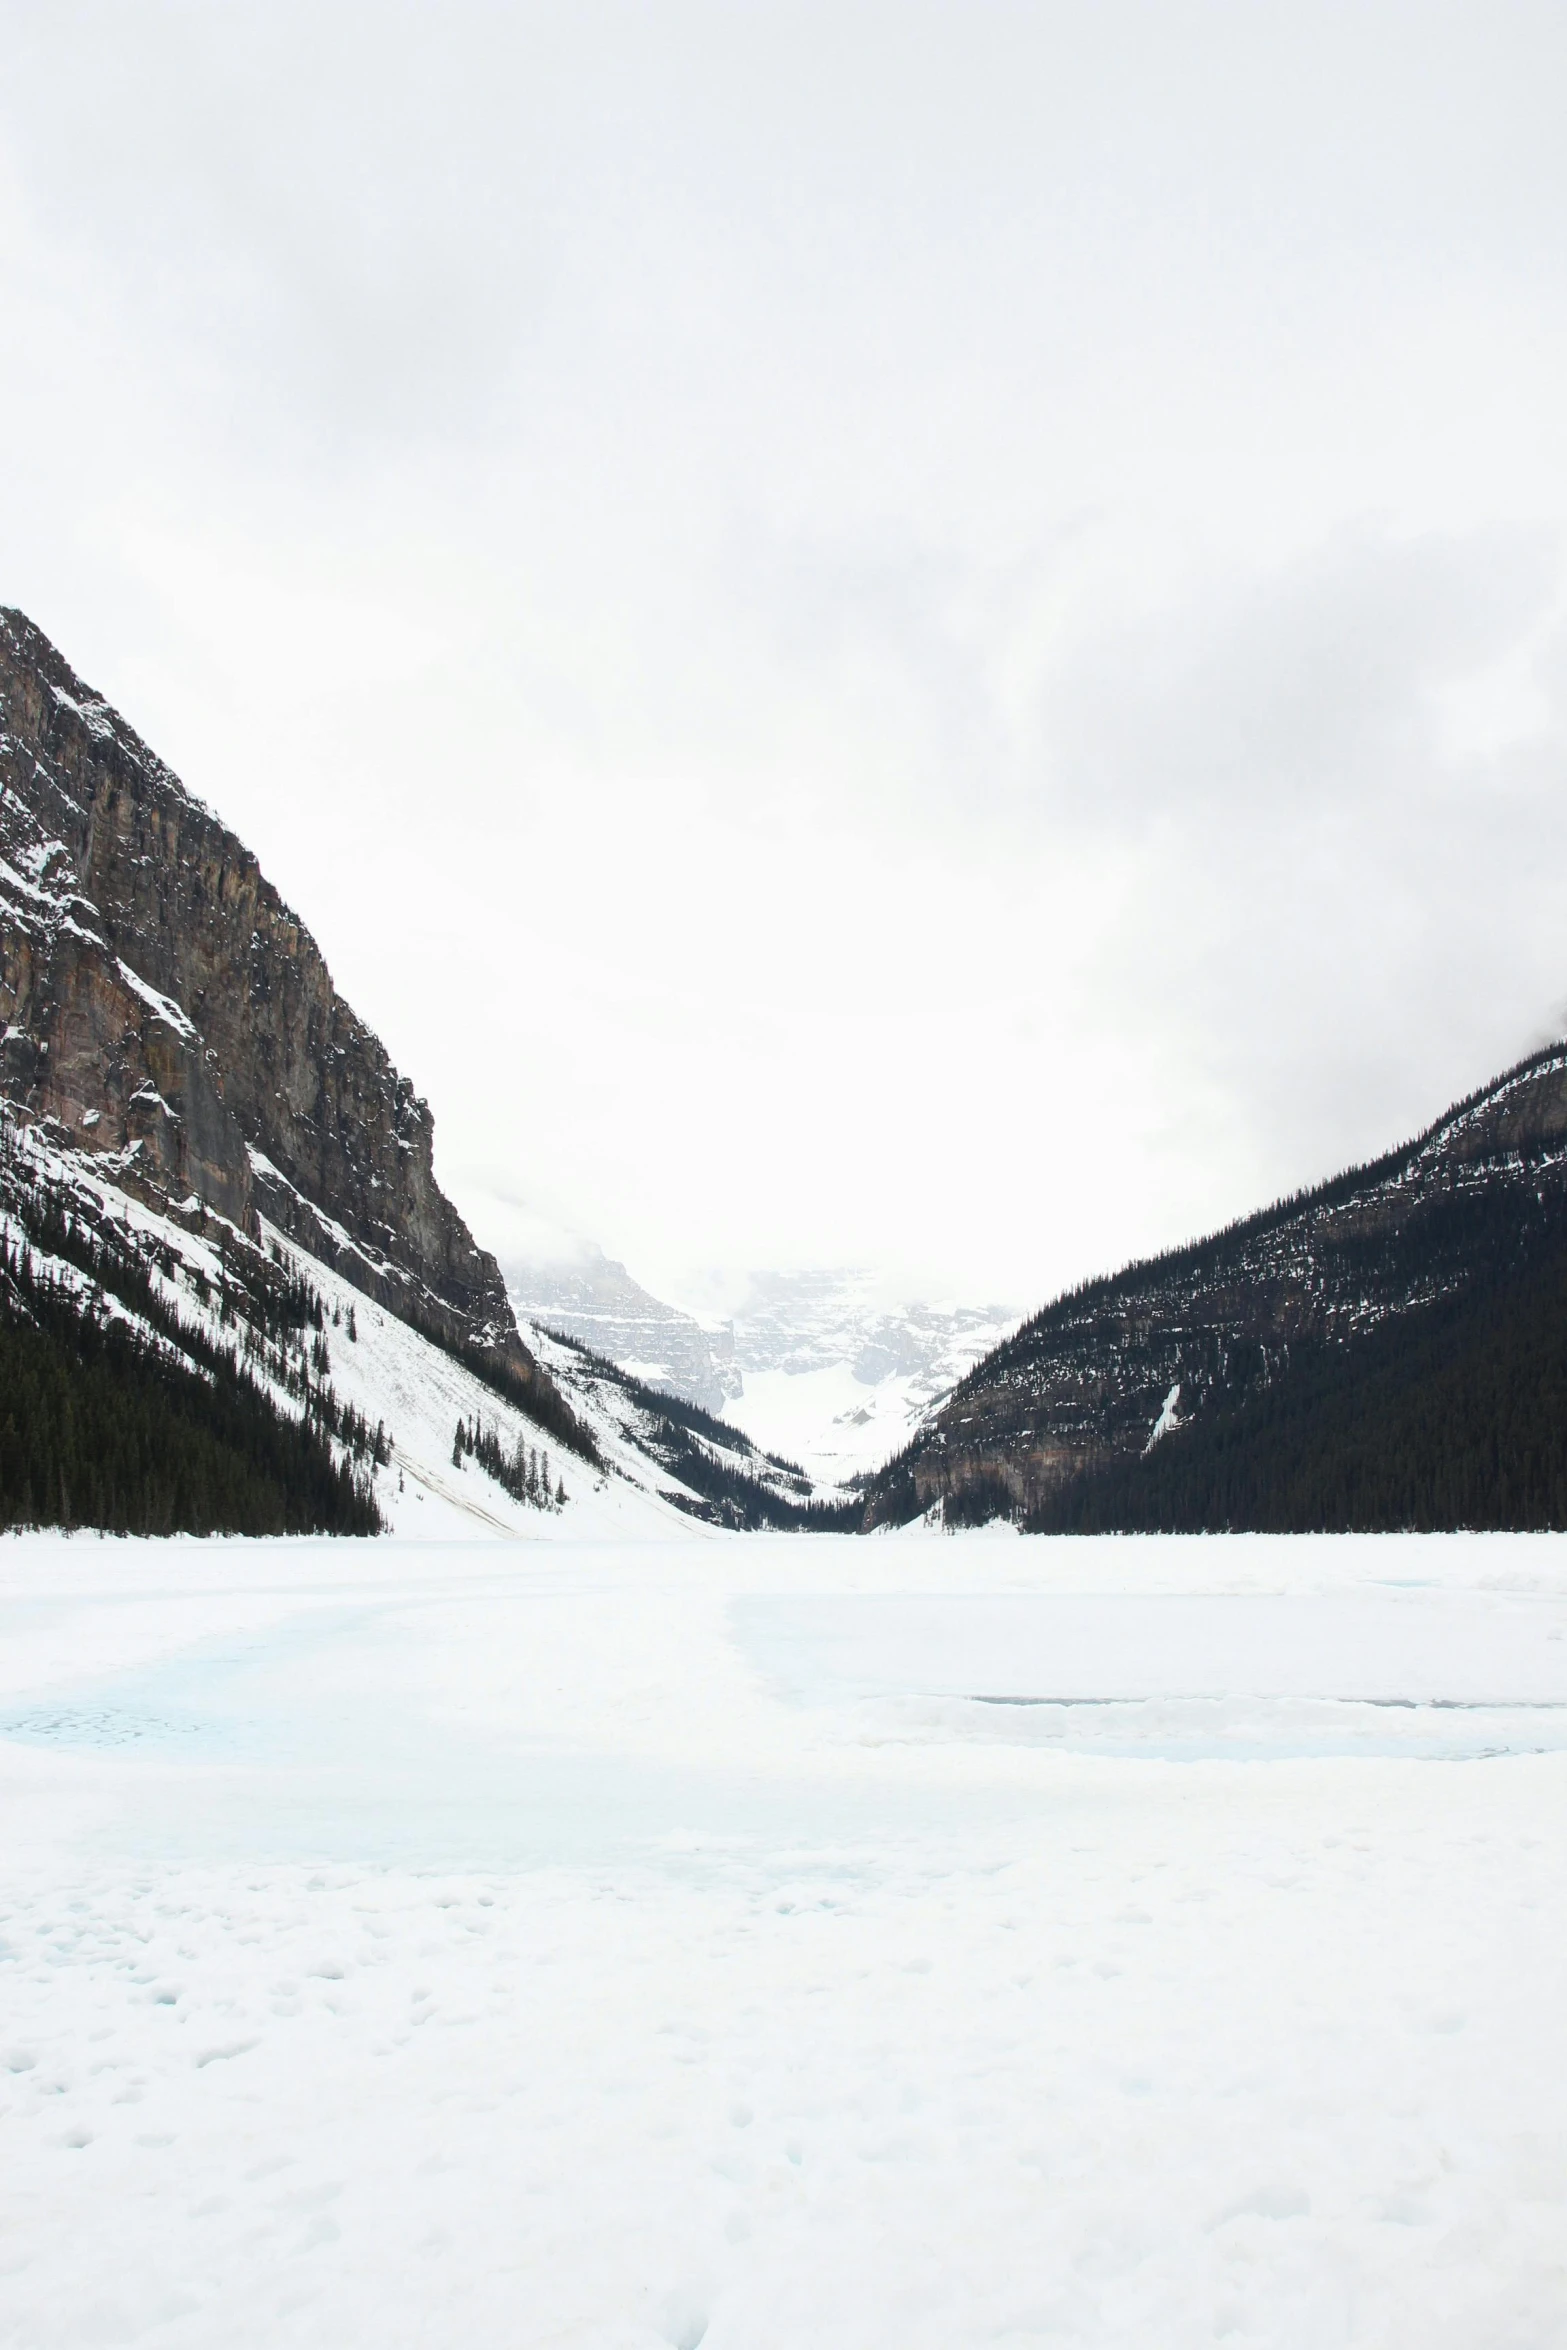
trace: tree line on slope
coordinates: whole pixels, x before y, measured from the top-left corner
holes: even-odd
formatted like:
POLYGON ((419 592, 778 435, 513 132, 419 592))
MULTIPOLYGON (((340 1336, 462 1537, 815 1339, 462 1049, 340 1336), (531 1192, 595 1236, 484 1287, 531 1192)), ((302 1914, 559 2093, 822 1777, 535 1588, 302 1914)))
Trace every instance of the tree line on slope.
POLYGON ((602 1470, 604 1464, 593 1432, 580 1420, 553 1384, 524 1382, 499 1355, 455 1340, 415 1315, 411 1325, 492 1392, 522 1412, 541 1432, 552 1435, 567 1449, 595 1469, 602 1470))
POLYGON ((567 1348, 607 1384, 618 1387, 637 1414, 639 1441, 695 1498, 664 1488, 664 1498, 689 1514, 736 1530, 855 1531, 861 1522, 862 1506, 858 1501, 839 1503, 811 1499, 809 1480, 796 1464, 759 1451, 741 1431, 688 1400, 653 1388, 565 1331, 551 1330, 548 1335, 567 1348), (794 1493, 779 1490, 743 1463, 760 1460, 794 1493))
POLYGON ((142 1535, 193 1534, 377 1533, 383 1522, 367 1477, 333 1453, 318 1423, 287 1418, 220 1349, 206 1372, 173 1357, 166 1344, 111 1312, 102 1291, 80 1290, 39 1272, 28 1249, 6 1241, 0 1249, 0 1524, 9 1527, 54 1525, 142 1535))
POLYGON ((383 1524, 373 1494, 373 1467, 390 1457, 385 1431, 342 1403, 326 1378, 325 1312, 318 1294, 279 1252, 252 1247, 220 1223, 212 1241, 215 1270, 120 1210, 118 1217, 93 1191, 71 1189, 40 1168, 12 1118, 0 1114, 0 1204, 7 1218, 0 1246, 0 1323, 7 1377, 0 1395, 0 1524, 77 1524, 124 1532, 376 1532, 383 1524), (299 1400, 298 1419, 275 1400, 274 1386, 299 1400), (202 1311, 188 1316, 178 1308, 182 1288, 202 1311))
POLYGON ((485 1426, 477 1414, 471 1422, 460 1417, 456 1425, 452 1456, 453 1466, 462 1468, 465 1458, 472 1458, 512 1498, 523 1505, 545 1510, 563 1510, 567 1497, 563 1479, 552 1482, 548 1451, 528 1446, 521 1434, 510 1451, 503 1443, 497 1426, 485 1426))
MULTIPOLYGON (((1402 1182, 1465 1117, 1531 1076, 1562 1062, 1564 1047, 1559 1041, 1535 1052, 1449 1107, 1431 1126, 1401 1145, 1314 1185, 1302 1187, 1197 1239, 1082 1280, 1041 1307, 958 1381, 949 1401, 961 1401, 1036 1361, 1043 1344, 1070 1330, 1092 1330, 1096 1313, 1117 1311, 1128 1298, 1171 1289, 1194 1297, 1218 1279, 1246 1283, 1253 1277, 1254 1253, 1294 1227, 1307 1232, 1321 1219, 1402 1182)), ((1432 1167, 1441 1171, 1419 1197, 1418 1212, 1406 1225, 1396 1218, 1386 1231, 1360 1236, 1331 1235, 1328 1253, 1346 1297, 1359 1278, 1400 1275, 1411 1247, 1458 1262, 1480 1233, 1482 1253, 1496 1261, 1498 1238, 1504 1250, 1511 1243, 1513 1200, 1532 1200, 1537 1171, 1560 1182, 1561 1144, 1536 1135, 1513 1142, 1488 1159, 1466 1161, 1438 1153, 1432 1167)))
POLYGON ((1089 1469, 1044 1498, 1024 1520, 1029 1530, 1044 1532, 1362 1531, 1567 1528, 1567 1248, 1558 1243, 1453 1296, 1425 1305, 1346 1346, 1297 1350, 1289 1368, 1268 1385, 1165 1435, 1145 1456, 1089 1469))

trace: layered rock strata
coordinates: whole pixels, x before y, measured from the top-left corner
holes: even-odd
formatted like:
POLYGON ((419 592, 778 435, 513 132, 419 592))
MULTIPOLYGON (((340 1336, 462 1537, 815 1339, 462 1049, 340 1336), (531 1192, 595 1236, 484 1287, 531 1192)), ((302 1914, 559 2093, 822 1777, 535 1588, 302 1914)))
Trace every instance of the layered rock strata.
POLYGON ((19 611, 0 610, 0 1089, 23 1113, 50 1124, 77 1147, 113 1159, 118 1181, 195 1214, 213 1212, 252 1230, 258 1210, 373 1296, 446 1339, 500 1356, 522 1380, 548 1384, 519 1337, 496 1261, 480 1249, 433 1177, 431 1112, 337 991, 317 944, 241 843, 173 774, 19 611))

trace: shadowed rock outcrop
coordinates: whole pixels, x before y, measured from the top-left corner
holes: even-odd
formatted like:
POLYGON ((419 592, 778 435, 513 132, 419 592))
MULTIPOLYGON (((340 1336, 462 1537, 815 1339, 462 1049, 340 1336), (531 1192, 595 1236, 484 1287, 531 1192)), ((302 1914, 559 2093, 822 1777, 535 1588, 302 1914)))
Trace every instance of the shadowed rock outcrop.
POLYGON ((392 1309, 452 1342, 498 1355, 523 1381, 550 1387, 520 1339, 495 1260, 480 1249, 433 1177, 431 1113, 336 990, 318 946, 235 835, 185 789, 118 714, 84 684, 24 614, 0 609, 0 1089, 27 1114, 57 1123, 77 1146, 108 1155, 126 1186, 250 1228, 258 1210, 392 1309))

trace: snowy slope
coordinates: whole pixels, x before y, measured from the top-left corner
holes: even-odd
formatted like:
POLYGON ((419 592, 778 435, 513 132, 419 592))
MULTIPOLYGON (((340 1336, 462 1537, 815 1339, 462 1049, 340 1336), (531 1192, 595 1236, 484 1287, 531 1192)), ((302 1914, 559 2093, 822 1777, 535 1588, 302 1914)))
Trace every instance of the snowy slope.
MULTIPOLYGON (((496 1535, 539 1540, 688 1536, 707 1505, 638 1445, 636 1424, 579 1363, 572 1364, 571 1406, 597 1447, 597 1464, 580 1458, 457 1359, 262 1220, 260 1244, 192 1199, 189 1223, 153 1208, 114 1182, 115 1160, 66 1148, 33 1126, 6 1121, 7 1156, 0 1174, 0 1230, 18 1242, 26 1236, 18 1196, 26 1186, 53 1200, 88 1228, 107 1231, 138 1259, 156 1297, 185 1329, 225 1348, 244 1343, 247 1373, 286 1413, 302 1416, 304 1376, 390 1438, 390 1462, 363 1466, 392 1532, 421 1538, 496 1535), (236 1269, 266 1258, 301 1275, 322 1305, 324 1328, 298 1334, 297 1350, 248 1345, 245 1325, 223 1309, 225 1282, 236 1291, 236 1269), (471 1457, 458 1466, 452 1456, 459 1421, 493 1430, 509 1456, 521 1442, 548 1459, 551 1488, 564 1485, 565 1504, 549 1510, 518 1502, 471 1457), (320 1345, 319 1370, 307 1349, 320 1345)), ((62 1283, 87 1293, 93 1286, 76 1266, 35 1255, 62 1283)), ((136 1313, 107 1298, 103 1309, 136 1324, 136 1313)), ((148 1341, 168 1349, 169 1341, 142 1321, 148 1341)))
POLYGON ((745 1430, 646 1385, 628 1371, 540 1328, 529 1333, 537 1357, 563 1396, 606 1441, 617 1443, 644 1466, 650 1459, 667 1471, 674 1486, 705 1496, 706 1513, 730 1525, 791 1530, 807 1523, 822 1531, 821 1511, 833 1513, 838 1531, 859 1519, 858 1501, 817 1489, 809 1475, 788 1459, 758 1447, 745 1430))
POLYGON ((822 1487, 840 1489, 850 1477, 875 1469, 905 1445, 918 1425, 968 1369, 1010 1333, 1019 1317, 1005 1306, 972 1307, 907 1299, 869 1270, 849 1268, 705 1277, 703 1311, 696 1313, 657 1300, 604 1252, 582 1243, 571 1256, 513 1258, 505 1266, 509 1299, 524 1328, 564 1331, 650 1385, 719 1412, 763 1449, 799 1464, 822 1487))
POLYGON ((635 1447, 588 1380, 573 1383, 569 1401, 597 1443, 604 1466, 596 1469, 554 1441, 457 1361, 315 1260, 269 1231, 316 1287, 330 1311, 355 1312, 356 1342, 332 1331, 332 1381, 340 1394, 373 1421, 383 1420, 392 1437, 392 1467, 378 1481, 377 1494, 394 1532, 423 1539, 494 1533, 521 1539, 583 1540, 691 1535, 691 1518, 663 1497, 667 1490, 685 1491, 635 1447), (554 1513, 519 1504, 471 1459, 456 1467, 451 1458, 457 1422, 476 1419, 496 1429, 507 1452, 521 1440, 548 1453, 551 1478, 565 1484, 565 1507, 554 1513))
POLYGON ((802 1273, 751 1274, 733 1316, 735 1356, 744 1389, 724 1411, 756 1441, 793 1459, 820 1481, 836 1483, 878 1467, 906 1443, 918 1424, 963 1374, 1009 1333, 1018 1317, 1004 1306, 970 1307, 889 1297, 886 1284, 866 1270, 837 1269, 802 1273))

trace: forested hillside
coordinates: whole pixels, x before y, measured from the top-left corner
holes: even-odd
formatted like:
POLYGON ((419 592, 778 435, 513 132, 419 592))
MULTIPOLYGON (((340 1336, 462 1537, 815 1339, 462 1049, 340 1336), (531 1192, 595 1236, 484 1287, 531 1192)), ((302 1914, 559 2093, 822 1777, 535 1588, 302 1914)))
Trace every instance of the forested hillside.
POLYGON ((369 1473, 388 1456, 386 1433, 340 1402, 326 1375, 322 1304, 308 1284, 261 1250, 220 1247, 215 1279, 52 1181, 13 1127, 0 1124, 0 1524, 84 1526, 124 1533, 375 1533, 383 1525, 369 1473), (187 1311, 177 1302, 181 1280, 191 1284, 187 1311))
POLYGON ((1473 1290, 1389 1322, 1352 1350, 1319 1347, 1302 1351, 1272 1383, 1165 1435, 1145 1455, 1082 1473, 1045 1498, 1024 1522, 1030 1531, 1436 1531, 1460 1528, 1518 1530, 1567 1528, 1567 1246, 1530 1252, 1510 1277, 1480 1280, 1473 1290))
POLYGON ((1567 1047, 1542 1051, 1453 1109, 1415 1142, 1190 1246, 1087 1284, 1052 1303, 974 1369, 869 1489, 867 1524, 897 1523, 938 1507, 949 1524, 1005 1517, 1036 1529, 1154 1525, 1270 1527, 1565 1524, 1554 1400, 1560 1386, 1548 1298, 1560 1296, 1567 1239, 1567 1047))

